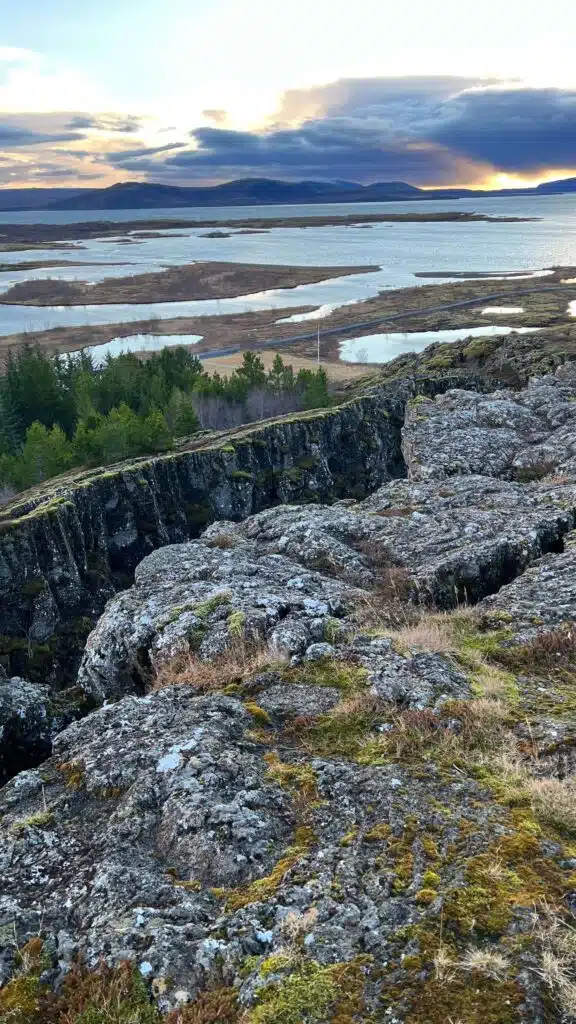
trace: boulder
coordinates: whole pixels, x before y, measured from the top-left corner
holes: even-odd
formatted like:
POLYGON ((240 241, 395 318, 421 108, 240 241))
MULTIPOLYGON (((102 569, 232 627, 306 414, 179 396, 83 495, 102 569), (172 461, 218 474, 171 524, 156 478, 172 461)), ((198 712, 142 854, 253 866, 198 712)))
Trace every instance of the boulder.
MULTIPOLYGON (((131 960, 150 984, 161 1008, 168 1009, 213 984, 235 985, 242 1005, 253 1001, 263 955, 286 952, 287 937, 300 926, 304 950, 316 969, 367 955, 384 965, 406 931, 401 948, 414 949, 409 927, 433 913, 438 927, 442 919, 419 896, 438 850, 450 849, 457 836, 478 832, 466 850, 481 849, 505 829, 505 810, 481 799, 482 789, 463 776, 448 780, 433 768, 414 774, 398 764, 362 765, 341 760, 281 760, 251 736, 252 718, 238 700, 223 696, 198 697, 181 685, 141 698, 129 696, 68 727, 54 742, 54 756, 40 768, 20 774, 0 794, 0 869, 4 878, 0 900, 0 943, 11 950, 15 934, 20 945, 40 932, 60 972, 81 952, 87 966, 131 960)), ((459 885, 462 840, 447 860, 442 885, 459 885)))
POLYGON ((402 448, 410 477, 418 480, 441 479, 462 474, 476 474, 522 480, 536 479, 554 471, 573 477, 576 466, 576 389, 573 378, 557 374, 531 380, 527 388, 517 392, 503 390, 485 395, 459 389, 452 390, 434 400, 419 397, 409 403, 403 430, 402 448))

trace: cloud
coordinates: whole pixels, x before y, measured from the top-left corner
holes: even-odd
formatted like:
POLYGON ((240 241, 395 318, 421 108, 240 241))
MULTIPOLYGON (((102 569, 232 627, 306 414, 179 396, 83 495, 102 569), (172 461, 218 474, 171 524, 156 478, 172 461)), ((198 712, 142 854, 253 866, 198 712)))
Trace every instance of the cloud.
POLYGON ((77 114, 69 121, 67 126, 71 129, 93 130, 131 134, 140 130, 141 124, 143 119, 139 117, 131 115, 122 115, 110 113, 104 114, 77 114))
MULTIPOLYGON (((536 176, 547 169, 576 167, 576 90, 527 88, 518 83, 458 76, 414 76, 390 78, 345 79, 308 89, 288 90, 275 113, 259 130, 235 130, 226 126, 226 111, 207 107, 202 116, 213 123, 192 128, 185 137, 178 138, 175 128, 170 143, 153 145, 166 137, 158 124, 151 134, 150 119, 115 113, 54 113, 0 116, 0 145, 6 150, 33 152, 35 145, 72 143, 68 152, 71 181, 77 173, 91 174, 98 166, 106 180, 117 180, 119 171, 129 177, 174 183, 215 182, 240 177, 271 177, 295 180, 304 178, 365 182, 402 180, 418 185, 480 184, 500 171, 536 176), (148 126, 144 143, 135 137, 145 121, 148 126), (73 142, 84 138, 82 152, 73 142)), ((37 165, 45 164, 43 148, 38 149, 37 165)), ((35 174, 31 166, 21 166, 22 174, 35 174)))
POLYGON ((30 146, 48 143, 75 141, 82 139, 83 135, 77 132, 44 133, 31 130, 8 123, 0 123, 0 144, 3 148, 10 149, 25 146, 30 146))
POLYGON ((556 89, 527 89, 498 89, 474 90, 457 97, 449 104, 438 124, 431 126, 430 137, 444 145, 473 159, 485 160, 502 170, 523 172, 537 171, 547 167, 576 167, 576 91, 556 89))
POLYGON ((201 112, 203 117, 216 123, 224 123, 227 119, 227 111, 223 109, 205 109, 201 112))
POLYGON ((145 165, 141 162, 151 157, 170 151, 182 149, 185 143, 181 142, 175 142, 153 147, 145 147, 130 149, 123 151, 114 151, 102 154, 101 158, 116 167, 127 170, 133 168, 137 170, 145 165))
POLYGON ((286 92, 279 110, 267 127, 258 131, 236 131, 229 128, 206 126, 191 131, 193 146, 166 157, 162 167, 163 176, 185 180, 210 180, 252 175, 294 178, 306 177, 367 182, 400 178, 419 185, 436 185, 483 181, 497 170, 530 173, 549 167, 576 167, 576 92, 558 89, 532 89, 488 79, 442 76, 396 78, 347 79, 310 89, 286 92))

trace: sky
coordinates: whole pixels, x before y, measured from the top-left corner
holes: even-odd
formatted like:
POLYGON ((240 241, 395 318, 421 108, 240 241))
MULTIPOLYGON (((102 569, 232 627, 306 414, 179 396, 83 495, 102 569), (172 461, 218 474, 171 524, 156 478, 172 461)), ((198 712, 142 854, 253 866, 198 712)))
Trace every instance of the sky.
POLYGON ((369 182, 399 180, 424 187, 509 187, 576 175, 576 4, 569 0, 485 0, 480 4, 457 4, 452 0, 413 0, 405 4, 368 0, 292 0, 284 6, 262 0, 9 0, 0 0, 0 187, 67 186, 99 187, 130 179, 180 185, 210 184, 245 177, 369 182))

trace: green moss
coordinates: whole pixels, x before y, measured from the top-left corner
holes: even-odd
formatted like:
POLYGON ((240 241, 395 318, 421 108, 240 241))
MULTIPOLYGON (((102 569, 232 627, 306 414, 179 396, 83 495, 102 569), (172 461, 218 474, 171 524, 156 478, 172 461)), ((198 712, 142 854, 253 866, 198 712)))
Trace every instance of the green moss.
POLYGON ((340 841, 340 846, 345 848, 351 845, 353 841, 357 838, 358 834, 358 828, 355 827, 343 836, 340 841))
POLYGON ((426 905, 431 903, 437 898, 438 894, 436 890, 428 888, 423 888, 416 893, 415 898, 416 902, 426 905))
POLYGON ((307 800, 310 805, 318 805, 319 801, 316 773, 310 764, 282 762, 276 753, 268 753, 264 758, 268 766, 266 774, 269 779, 298 798, 307 800))
POLYGON ((239 638, 242 636, 245 624, 246 617, 244 612, 237 610, 229 614, 227 621, 228 630, 232 636, 239 638))
POLYGON ((520 1018, 519 1009, 523 996, 516 984, 511 981, 496 981, 476 971, 471 976, 438 980, 431 976, 423 981, 418 980, 411 985, 406 985, 401 995, 408 997, 408 1010, 404 1024, 446 1024, 450 1022, 461 1024, 518 1024, 520 1018))
POLYGON ((229 478, 233 480, 245 481, 249 481, 253 482, 255 478, 252 473, 244 470, 237 469, 230 471, 229 478))
POLYGON ((222 446, 219 449, 221 452, 235 454, 236 451, 235 446, 229 443, 222 446))
POLYGON ((408 404, 409 407, 413 407, 427 403, 431 403, 433 400, 423 395, 419 394, 409 399, 408 404))
POLYGON ((324 628, 324 639, 327 643, 334 644, 339 640, 343 632, 343 625, 340 619, 330 617, 325 621, 324 628))
POLYGON ((329 1020, 337 1024, 351 1024, 356 1021, 368 1024, 374 1019, 367 1012, 364 996, 366 977, 371 961, 370 957, 359 957, 347 963, 324 966, 313 960, 302 957, 285 977, 258 990, 256 1006, 246 1014, 246 1024, 321 1024, 329 1020))
POLYGON ((488 632, 481 632, 472 625, 463 621, 457 624, 457 633, 456 638, 458 649, 464 652, 468 650, 478 651, 488 657, 498 656, 501 652, 502 644, 513 638, 513 632, 508 629, 493 630, 488 632))
POLYGON ((77 760, 59 763, 56 767, 61 774, 63 778, 66 788, 75 791, 82 789, 85 784, 85 769, 83 763, 77 760))
POLYGON ((254 903, 263 902, 273 897, 287 874, 309 851, 314 841, 314 834, 311 828, 302 825, 296 830, 293 843, 286 851, 283 856, 277 863, 269 875, 232 890, 212 889, 213 894, 219 898, 224 898, 226 902, 226 911, 231 912, 254 903))
POLYGON ((424 872, 422 879, 422 883, 425 888, 432 888, 437 889, 442 881, 440 875, 430 869, 424 872))
POLYGON ((429 358, 424 364, 427 369, 442 369, 451 367, 455 365, 457 361, 456 356, 444 355, 439 355, 429 358))
POLYGON ((274 974, 291 967, 294 963, 296 958, 295 954, 287 951, 273 954, 266 958, 259 967, 259 973, 262 978, 266 978, 274 974))
POLYGON ((261 724, 268 725, 272 724, 270 717, 267 712, 256 703, 251 701, 245 703, 246 710, 252 715, 255 720, 261 724))
POLYGON ((10 831, 16 834, 22 834, 26 829, 31 827, 40 828, 46 827, 54 821, 54 816, 52 812, 48 811, 37 812, 26 819, 16 822, 11 826, 10 831))
POLYGON ((487 357, 499 348, 502 342, 501 338, 481 337, 477 337, 468 343, 462 351, 463 354, 466 359, 475 359, 487 357))
POLYGON ((378 842, 389 838, 391 830, 389 824, 385 823, 380 823, 368 831, 363 835, 363 842, 378 842))
POLYGON ((231 591, 228 590, 215 593, 208 598, 191 607, 197 617, 201 619, 208 617, 215 609, 222 605, 229 604, 232 597, 231 591))
POLYGON ((45 580, 33 580, 24 584, 21 589, 22 596, 29 597, 33 597, 38 595, 48 589, 45 580))
POLYGON ((367 671, 361 667, 336 659, 325 658, 291 669, 285 669, 282 673, 282 679, 289 683, 333 687, 339 689, 343 694, 350 695, 361 692, 367 688, 367 671))
POLYGON ((574 885, 574 879, 542 852, 538 825, 527 811, 519 810, 512 813, 511 819, 514 829, 491 844, 485 852, 465 861, 465 886, 446 895, 444 905, 445 925, 455 927, 461 934, 469 934, 472 929, 481 934, 501 934, 511 922, 514 907, 532 907, 544 901, 552 903, 562 899, 562 894, 574 885), (496 863, 499 870, 493 870, 496 863))

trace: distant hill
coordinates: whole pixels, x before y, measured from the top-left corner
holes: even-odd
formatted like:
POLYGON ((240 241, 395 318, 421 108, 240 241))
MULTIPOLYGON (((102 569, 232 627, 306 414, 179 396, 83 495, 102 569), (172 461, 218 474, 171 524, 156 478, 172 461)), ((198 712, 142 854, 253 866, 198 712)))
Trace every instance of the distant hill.
POLYGON ((0 188, 0 211, 5 211, 19 209, 27 209, 44 208, 52 201, 61 201, 78 195, 91 193, 92 189, 59 188, 0 188))
POLYGON ((46 204, 46 209, 63 210, 88 209, 92 210, 150 208, 196 207, 236 205, 298 204, 334 202, 376 201, 390 199, 407 199, 422 195, 422 190, 402 182, 384 183, 366 186, 345 182, 334 183, 311 181, 287 182, 268 179, 242 179, 218 185, 203 187, 182 187, 151 183, 128 182, 56 200, 50 199, 46 204))
POLYGON ((559 193, 574 192, 576 191, 576 177, 558 180, 543 183, 537 186, 536 191, 539 193, 555 194, 559 193))
POLYGON ((576 177, 544 183, 530 189, 477 190, 466 188, 454 188, 437 190, 423 189, 404 182, 379 182, 367 185, 343 181, 339 182, 307 181, 290 182, 263 178, 246 178, 214 186, 185 187, 143 182, 122 182, 106 188, 92 189, 41 188, 33 189, 0 189, 0 211, 38 209, 58 211, 155 209, 249 205, 345 203, 448 199, 513 195, 524 196, 576 192, 576 177))

